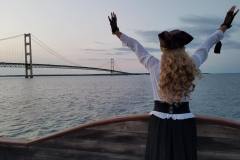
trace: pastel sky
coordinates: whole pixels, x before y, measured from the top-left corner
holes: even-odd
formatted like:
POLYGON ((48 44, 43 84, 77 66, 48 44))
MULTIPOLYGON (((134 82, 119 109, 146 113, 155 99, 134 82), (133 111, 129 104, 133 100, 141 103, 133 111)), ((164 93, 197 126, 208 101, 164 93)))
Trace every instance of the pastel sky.
MULTIPOLYGON (((135 55, 129 50, 123 47, 121 43, 116 37, 112 35, 107 17, 112 10, 117 14, 119 27, 122 32, 137 39, 150 53, 159 58, 161 54, 159 48, 159 43, 157 39, 157 34, 164 30, 169 30, 178 28, 185 30, 194 36, 194 41, 188 46, 190 55, 196 48, 208 35, 216 30, 223 20, 228 9, 233 5, 240 7, 240 0, 155 0, 60 0, 0 0, 0 18, 1 22, 0 29, 0 39, 12 35, 26 33, 31 33, 60 54, 76 64, 82 65, 93 66, 106 67, 110 66, 110 58, 115 58, 116 68, 130 72, 147 72, 144 68, 138 61, 135 55)), ((240 72, 240 13, 236 18, 232 28, 225 34, 222 51, 220 55, 213 54, 210 50, 208 61, 201 67, 202 72, 219 73, 231 73, 240 72)), ((38 50, 33 47, 33 58, 37 59, 38 50)))

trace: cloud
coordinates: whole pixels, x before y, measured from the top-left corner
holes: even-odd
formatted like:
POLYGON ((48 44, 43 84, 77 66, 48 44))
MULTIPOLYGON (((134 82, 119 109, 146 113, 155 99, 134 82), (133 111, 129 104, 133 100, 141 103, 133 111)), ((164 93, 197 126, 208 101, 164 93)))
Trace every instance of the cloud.
POLYGON ((83 49, 83 51, 94 52, 105 52, 107 50, 103 49, 83 49))
POLYGON ((111 56, 118 55, 127 55, 131 53, 132 52, 118 52, 114 51, 112 52, 107 52, 104 54, 109 55, 113 55, 111 56))
MULTIPOLYGON (((114 48, 114 50, 124 52, 128 52, 126 53, 132 52, 129 48, 125 47, 123 48, 114 48)), ((160 48, 155 48, 147 47, 143 47, 149 52, 160 52, 160 48)))
POLYGON ((158 36, 158 35, 161 31, 152 30, 148 31, 139 30, 135 32, 137 33, 137 34, 141 36, 144 40, 144 41, 152 43, 159 43, 158 36))
MULTIPOLYGON (((180 18, 180 22, 181 21, 187 26, 183 26, 182 29, 187 31, 195 36, 205 36, 210 34, 214 32, 220 25, 223 21, 223 18, 211 16, 202 17, 202 16, 189 15, 189 16, 184 17, 180 18)), ((232 33, 238 32, 240 24, 234 23, 233 21, 233 26, 230 31, 232 33)), ((225 38, 230 38, 230 34, 225 34, 225 38)))
MULTIPOLYGON (((206 39, 208 35, 212 34, 218 27, 222 23, 223 19, 222 17, 211 16, 207 16, 205 17, 193 15, 191 15, 180 18, 180 21, 183 22, 183 26, 177 28, 184 30, 193 35, 194 39, 194 40, 187 46, 191 48, 195 48, 198 46, 206 39)), ((240 23, 235 21, 234 20, 233 25, 233 26, 224 37, 224 42, 223 44, 225 49, 240 49, 240 44, 238 40, 234 40, 233 36, 240 33, 240 23)), ((157 35, 162 31, 152 30, 138 30, 134 32, 141 37, 145 42, 156 43, 154 44, 159 43, 157 35)), ((168 30, 173 30, 171 29, 165 29, 168 30)))
POLYGON ((94 41, 95 44, 104 45, 108 44, 107 43, 99 41, 94 41))
POLYGON ((223 47, 221 48, 228 49, 236 49, 240 50, 240 42, 239 41, 235 41, 230 40, 226 41, 221 42, 223 43, 223 47))
POLYGON ((193 15, 188 15, 190 16, 181 17, 180 20, 181 21, 185 23, 187 23, 197 25, 203 26, 204 25, 208 26, 210 25, 214 25, 214 26, 218 25, 222 23, 222 18, 218 17, 215 17, 211 16, 205 17, 193 15))
POLYGON ((87 48, 89 49, 84 49, 83 50, 82 49, 83 53, 90 54, 94 54, 109 55, 123 55, 132 54, 132 51, 128 48, 120 48, 104 49, 95 49, 87 48))
POLYGON ((130 50, 130 49, 126 47, 121 47, 123 48, 113 48, 113 50, 125 52, 129 52, 130 50))
POLYGON ((145 49, 149 52, 160 52, 160 46, 159 44, 159 48, 154 48, 146 47, 145 49))
MULTIPOLYGON (((220 25, 223 21, 223 17, 209 16, 211 15, 206 16, 202 17, 204 16, 189 15, 188 16, 182 17, 181 16, 180 21, 194 25, 205 26, 213 26, 215 27, 220 25)), ((233 21, 233 26, 239 27, 240 25, 240 23, 235 21, 233 21)))

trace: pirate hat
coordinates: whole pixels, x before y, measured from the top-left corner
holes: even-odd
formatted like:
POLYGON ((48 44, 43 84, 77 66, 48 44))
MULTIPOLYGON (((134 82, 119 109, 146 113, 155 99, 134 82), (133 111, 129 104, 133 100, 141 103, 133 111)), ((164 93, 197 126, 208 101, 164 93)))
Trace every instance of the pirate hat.
POLYGON ((174 30, 170 31, 164 31, 158 34, 158 37, 160 42, 160 46, 167 49, 176 49, 181 48, 188 44, 189 43, 193 40, 193 37, 191 35, 184 31, 178 30, 174 30))

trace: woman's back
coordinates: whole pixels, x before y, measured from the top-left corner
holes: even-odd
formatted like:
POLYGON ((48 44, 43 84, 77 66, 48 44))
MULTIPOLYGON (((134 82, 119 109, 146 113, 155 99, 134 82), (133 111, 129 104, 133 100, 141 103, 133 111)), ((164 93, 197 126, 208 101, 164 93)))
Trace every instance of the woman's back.
MULTIPOLYGON (((153 96, 155 101, 164 101, 164 98, 160 96, 159 91, 159 83, 161 83, 160 78, 161 67, 161 63, 164 63, 160 57, 160 60, 159 60, 147 52, 145 48, 136 40, 124 34, 121 34, 120 39, 124 45, 128 46, 132 51, 134 51, 137 56, 139 60, 145 67, 149 72, 153 91, 153 96)), ((212 46, 223 38, 223 33, 221 30, 217 30, 206 39, 199 47, 194 53, 191 57, 192 60, 197 68, 199 68, 206 60, 208 56, 208 53, 212 46)), ((183 102, 189 101, 191 98, 191 96, 183 96, 181 100, 183 102)), ((176 82, 171 82, 174 83, 176 82)))

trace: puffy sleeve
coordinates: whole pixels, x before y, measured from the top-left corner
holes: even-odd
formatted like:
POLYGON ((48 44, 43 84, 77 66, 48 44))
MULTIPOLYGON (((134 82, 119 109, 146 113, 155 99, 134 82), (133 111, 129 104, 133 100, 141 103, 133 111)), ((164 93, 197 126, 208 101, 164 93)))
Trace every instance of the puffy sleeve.
POLYGON ((142 63, 145 67, 145 68, 149 70, 159 63, 159 60, 150 54, 146 50, 138 41, 133 38, 129 37, 126 35, 122 33, 120 37, 121 42, 122 40, 123 45, 127 46, 129 48, 135 53, 138 58, 141 64, 142 63))
POLYGON ((192 58, 194 61, 197 67, 200 67, 206 60, 208 56, 209 51, 212 47, 212 46, 218 42, 222 39, 223 39, 224 35, 223 31, 219 30, 216 31, 209 36, 200 46, 194 53, 192 56, 192 58))

